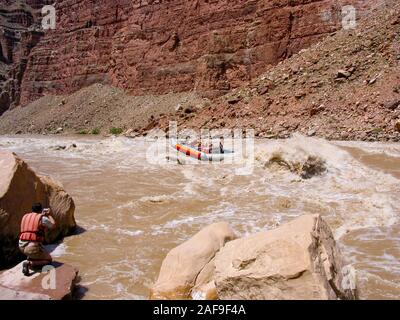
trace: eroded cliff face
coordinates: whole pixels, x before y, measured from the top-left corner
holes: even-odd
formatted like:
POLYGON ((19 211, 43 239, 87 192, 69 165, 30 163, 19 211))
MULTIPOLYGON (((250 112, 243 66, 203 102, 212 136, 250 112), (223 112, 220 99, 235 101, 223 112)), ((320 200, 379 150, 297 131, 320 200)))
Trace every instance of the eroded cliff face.
POLYGON ((51 1, 47 0, 0 0, 0 115, 6 110, 19 104, 21 83, 25 72, 28 59, 31 50, 39 41, 43 34, 40 28, 40 9, 51 1))
MULTIPOLYGON (((39 40, 33 39, 29 42, 28 59, 14 89, 15 94, 9 99, 23 105, 46 94, 70 93, 94 83, 105 83, 126 89, 133 94, 177 92, 195 90, 209 96, 219 95, 239 86, 262 73, 269 67, 315 42, 341 27, 343 5, 353 4, 357 7, 367 7, 378 0, 350 0, 345 2, 341 0, 255 0, 251 1, 235 0, 198 0, 142 1, 120 0, 113 1, 75 0, 64 0, 56 2, 57 16, 57 29, 44 34, 39 40)), ((29 1, 37 6, 47 1, 29 1)), ((18 1, 1 1, 12 4, 18 1)))

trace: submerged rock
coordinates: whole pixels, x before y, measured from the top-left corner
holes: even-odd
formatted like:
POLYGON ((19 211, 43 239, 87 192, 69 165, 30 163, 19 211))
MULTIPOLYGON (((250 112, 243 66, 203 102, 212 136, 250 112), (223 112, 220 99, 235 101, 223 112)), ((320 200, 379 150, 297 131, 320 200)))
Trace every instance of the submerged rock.
POLYGON ((50 243, 56 240, 72 233, 76 226, 74 215, 75 207, 73 199, 66 193, 61 184, 48 177, 43 177, 36 175, 34 171, 22 160, 13 153, 9 152, 0 151, 0 266, 8 264, 14 261, 19 256, 18 242, 21 221, 24 214, 31 211, 32 204, 36 202, 41 202, 43 206, 51 208, 53 216, 57 224, 56 228, 46 235, 46 241, 50 243))
POLYGON ((274 230, 259 233, 252 236, 232 241, 226 244, 217 254, 215 260, 215 283, 218 297, 222 300, 242 299, 247 300, 265 300, 298 299, 302 300, 349 299, 356 299, 355 284, 355 279, 346 279, 354 274, 348 272, 348 268, 344 268, 341 256, 329 226, 319 215, 307 215, 296 219, 274 230))
POLYGON ((57 151, 66 150, 67 148, 66 146, 62 145, 59 145, 55 146, 49 148, 52 150, 57 151))
POLYGON ((214 258, 217 252, 228 242, 236 238, 235 234, 227 223, 222 222, 210 225, 202 230, 187 241, 170 251, 164 260, 162 264, 158 280, 153 287, 150 294, 150 299, 190 299, 193 288, 198 288, 196 296, 201 295, 200 291, 205 290, 207 297, 215 296, 215 287, 213 284, 214 258))
POLYGON ((299 174, 303 179, 309 179, 315 176, 320 175, 327 171, 326 164, 325 166, 325 161, 319 158, 311 155, 301 167, 299 174))
POLYGON ((304 179, 309 179, 315 176, 320 175, 326 172, 327 170, 326 164, 324 160, 318 157, 309 155, 306 159, 296 160, 288 160, 284 158, 282 154, 278 153, 274 153, 271 157, 265 166, 268 167, 278 166, 279 167, 288 170, 304 179))
POLYGON ((53 265, 45 266, 42 272, 32 272, 30 276, 24 276, 21 271, 22 269, 22 263, 21 263, 13 268, 4 272, 0 276, 0 300, 60 300, 72 298, 72 293, 77 280, 78 272, 75 268, 69 265, 56 262, 53 262, 53 265))

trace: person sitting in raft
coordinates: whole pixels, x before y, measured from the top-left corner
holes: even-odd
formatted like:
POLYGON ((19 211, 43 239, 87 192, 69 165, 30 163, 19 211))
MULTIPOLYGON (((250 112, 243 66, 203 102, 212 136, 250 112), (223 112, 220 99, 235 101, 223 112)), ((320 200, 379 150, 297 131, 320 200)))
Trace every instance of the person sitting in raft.
POLYGON ((211 154, 213 153, 213 144, 211 143, 210 142, 209 147, 208 153, 211 154))
POLYGON ((220 149, 220 153, 223 154, 224 154, 224 137, 220 137, 219 147, 220 149))
POLYGON ((188 135, 185 140, 185 145, 190 146, 191 145, 190 138, 188 135))
POLYGON ((43 209, 41 203, 35 203, 32 207, 32 212, 24 215, 21 224, 21 231, 19 239, 19 247, 21 252, 27 257, 27 261, 24 261, 22 271, 25 276, 29 276, 29 270, 49 264, 53 261, 51 255, 47 252, 43 246, 43 242, 45 241, 45 232, 54 228, 56 223, 50 212, 50 209, 43 209))

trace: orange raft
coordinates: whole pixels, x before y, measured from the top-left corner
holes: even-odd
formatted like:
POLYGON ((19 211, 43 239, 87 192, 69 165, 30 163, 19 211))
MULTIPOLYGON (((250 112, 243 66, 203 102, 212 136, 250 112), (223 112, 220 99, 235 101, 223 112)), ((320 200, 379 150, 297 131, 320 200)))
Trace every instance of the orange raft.
POLYGON ((202 151, 197 150, 196 148, 179 143, 176 142, 171 145, 179 152, 184 154, 189 157, 196 159, 200 161, 222 161, 228 155, 232 155, 233 153, 234 152, 227 150, 223 152, 225 153, 209 153, 202 151))

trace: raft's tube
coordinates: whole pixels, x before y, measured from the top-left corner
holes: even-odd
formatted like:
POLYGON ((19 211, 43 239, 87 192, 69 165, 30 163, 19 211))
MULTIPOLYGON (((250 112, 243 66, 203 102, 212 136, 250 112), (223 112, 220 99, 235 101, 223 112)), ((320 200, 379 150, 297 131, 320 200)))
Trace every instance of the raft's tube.
MULTIPOLYGON (((202 161, 221 161, 225 159, 226 154, 209 154, 198 150, 192 147, 187 146, 183 144, 178 143, 174 140, 171 144, 177 151, 182 153, 192 158, 202 161)), ((231 151, 227 151, 227 154, 233 154, 233 152, 231 151)))

